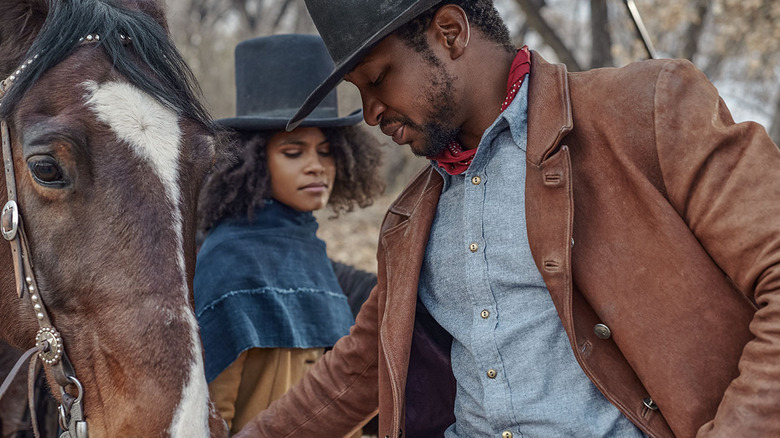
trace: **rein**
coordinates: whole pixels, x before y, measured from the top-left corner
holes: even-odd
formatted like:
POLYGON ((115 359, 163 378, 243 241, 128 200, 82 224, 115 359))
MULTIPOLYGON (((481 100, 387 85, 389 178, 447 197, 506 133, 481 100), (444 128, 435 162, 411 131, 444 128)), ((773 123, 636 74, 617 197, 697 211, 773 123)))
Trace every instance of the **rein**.
MULTIPOLYGON (((6 120, 0 120, 0 127, 2 142, 2 154, 5 171, 8 200, 0 215, 0 233, 10 243, 14 268, 17 294, 20 299, 24 297, 26 289, 28 298, 34 310, 39 329, 35 337, 35 346, 23 354, 0 387, 0 399, 8 388, 24 362, 31 357, 28 375, 28 400, 30 407, 31 420, 35 436, 39 437, 35 415, 33 383, 38 367, 37 358, 48 366, 53 378, 60 387, 61 395, 61 402, 58 409, 60 426, 64 431, 59 438, 88 438, 87 425, 84 416, 82 401, 84 392, 81 382, 77 379, 71 362, 66 353, 61 335, 52 323, 41 296, 34 272, 30 255, 29 243, 22 218, 19 210, 9 128, 6 120), (70 385, 76 386, 78 396, 74 397, 64 389, 70 385)), ((0 105, 3 97, 21 74, 39 55, 27 60, 11 75, 0 83, 0 105)), ((88 42, 99 41, 99 35, 90 35, 79 40, 88 42)))

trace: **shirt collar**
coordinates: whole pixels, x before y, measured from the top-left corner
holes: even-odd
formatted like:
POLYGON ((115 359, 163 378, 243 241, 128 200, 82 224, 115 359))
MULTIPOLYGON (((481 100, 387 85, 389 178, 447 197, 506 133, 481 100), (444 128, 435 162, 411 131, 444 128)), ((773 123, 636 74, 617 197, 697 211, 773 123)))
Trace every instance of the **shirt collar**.
MULTIPOLYGON (((487 150, 490 143, 498 134, 508 127, 514 143, 518 147, 525 152, 527 148, 527 137, 528 85, 529 82, 526 77, 520 89, 511 104, 503 111, 483 134, 478 147, 478 150, 469 169, 460 176, 467 175, 475 166, 475 161, 479 165, 483 158, 488 152, 487 150)), ((434 160, 430 160, 430 165, 443 177, 444 181, 443 191, 449 187, 450 178, 453 177, 440 168, 434 160)))

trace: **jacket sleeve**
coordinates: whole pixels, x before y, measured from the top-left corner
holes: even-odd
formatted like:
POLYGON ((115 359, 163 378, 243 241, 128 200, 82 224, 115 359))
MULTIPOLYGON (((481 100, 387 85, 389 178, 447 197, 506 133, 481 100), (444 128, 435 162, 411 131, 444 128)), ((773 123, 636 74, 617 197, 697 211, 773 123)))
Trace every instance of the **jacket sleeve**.
POLYGON ((655 102, 655 131, 659 162, 669 200, 708 253, 734 283, 758 308, 749 327, 754 337, 745 347, 739 362, 739 376, 728 386, 714 419, 700 428, 697 437, 780 436, 780 151, 760 125, 751 122, 735 124, 725 104, 707 78, 688 61, 670 61, 657 79, 655 102))
POLYGON ((378 351, 378 288, 374 288, 359 314, 355 324, 348 335, 340 339, 330 351, 311 368, 302 381, 250 421, 236 436, 240 438, 255 437, 339 437, 352 433, 378 411, 378 369, 377 365, 378 351))
POLYGON ((377 275, 361 270, 349 265, 334 261, 331 261, 333 268, 338 280, 339 284, 347 298, 353 317, 357 317, 358 312, 363 304, 367 299, 370 293, 377 284, 377 275))

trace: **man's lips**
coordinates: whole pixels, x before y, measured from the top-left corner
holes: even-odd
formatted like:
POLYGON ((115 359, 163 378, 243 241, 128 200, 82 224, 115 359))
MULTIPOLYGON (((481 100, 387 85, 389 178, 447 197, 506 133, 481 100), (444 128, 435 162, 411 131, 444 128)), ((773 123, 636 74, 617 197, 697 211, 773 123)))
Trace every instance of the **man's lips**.
POLYGON ((400 124, 398 125, 387 125, 381 126, 381 131, 387 136, 392 138, 393 141, 400 145, 404 144, 403 141, 403 137, 405 130, 405 124, 400 124))
POLYGON ((395 142, 400 145, 404 144, 403 138, 405 130, 405 125, 401 125, 396 129, 395 129, 391 136, 394 142, 395 142))
POLYGON ((405 130, 406 124, 402 122, 396 121, 391 122, 387 121, 380 126, 381 131, 395 142, 399 144, 403 144, 403 138, 405 130))

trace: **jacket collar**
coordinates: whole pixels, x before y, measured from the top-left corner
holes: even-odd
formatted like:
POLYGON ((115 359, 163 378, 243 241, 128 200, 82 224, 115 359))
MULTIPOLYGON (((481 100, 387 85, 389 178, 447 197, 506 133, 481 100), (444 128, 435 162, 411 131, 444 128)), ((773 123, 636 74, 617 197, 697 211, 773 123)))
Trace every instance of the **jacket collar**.
MULTIPOLYGON (((562 64, 550 64, 536 52, 531 51, 531 72, 529 78, 528 140, 526 155, 529 162, 538 165, 551 155, 563 137, 572 130, 573 124, 566 67, 562 64)), ((424 168, 389 208, 392 213, 407 217, 415 210, 426 192, 431 189, 440 189, 443 183, 442 176, 430 165, 424 168)))
POLYGON ((551 64, 546 61, 536 52, 532 50, 529 90, 528 136, 527 159, 530 163, 538 165, 551 155, 564 136, 572 130, 573 125, 566 67, 562 64, 551 64))

